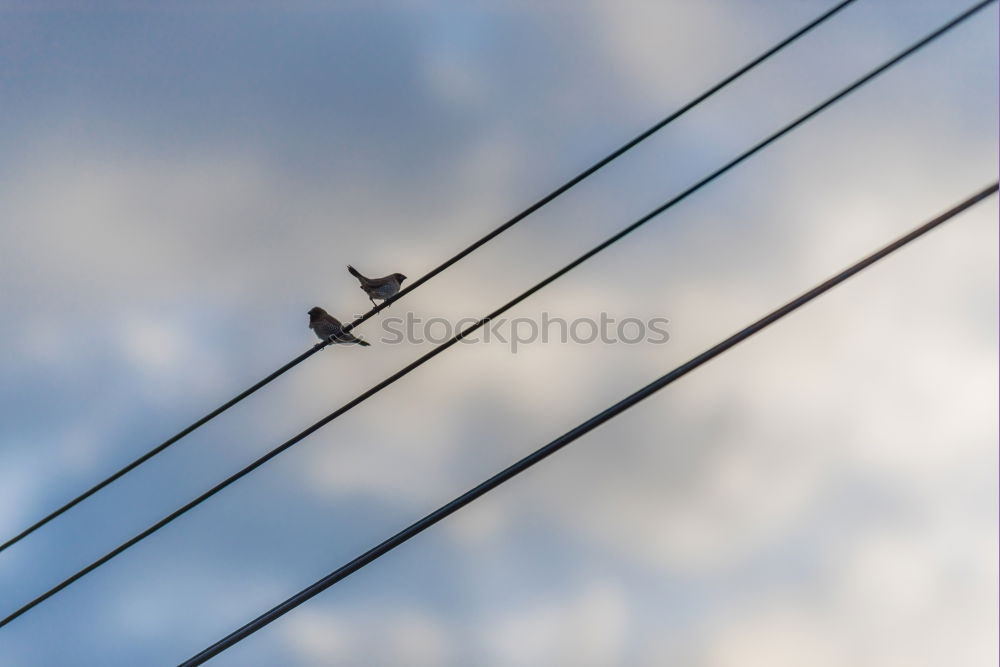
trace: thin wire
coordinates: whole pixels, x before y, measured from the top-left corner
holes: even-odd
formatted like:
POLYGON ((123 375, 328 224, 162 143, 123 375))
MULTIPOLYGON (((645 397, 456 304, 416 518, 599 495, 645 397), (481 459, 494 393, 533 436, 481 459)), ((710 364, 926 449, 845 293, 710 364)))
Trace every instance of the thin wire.
POLYGON ((815 287, 598 414, 431 513, 253 620, 183 663, 180 667, 193 667, 203 663, 365 566, 505 482, 673 382, 883 258, 989 196, 995 194, 1000 186, 995 183, 943 214, 919 227, 815 287))
POLYGON ((838 4, 798 30, 735 72, 731 74, 695 98, 618 149, 579 174, 537 202, 516 215, 476 242, 413 283, 360 318, 359 323, 365 320, 460 260, 473 251, 543 206, 625 153, 714 94, 771 57, 855 1, 847 0, 838 4))
MULTIPOLYGON (((343 328, 349 331, 434 277, 497 236, 639 144, 687 112, 824 22, 857 0, 844 0, 763 53, 636 137, 579 174, 420 278, 391 298, 386 300, 343 328)), ((251 387, 130 463, 104 480, 52 512, 0 545, 0 551, 6 549, 151 458, 217 416, 221 414, 329 344, 323 341, 251 387)))
POLYGON ((320 343, 232 399, 117 471, 105 479, 52 512, 0 545, 0 551, 8 548, 94 494, 156 455, 267 384, 324 347, 328 343, 320 343))
POLYGON ((985 0, 976 6, 919 41, 824 102, 664 204, 565 266, 461 332, 350 401, 314 424, 216 485, 190 502, 178 509, 31 601, 0 621, 1 628, 36 605, 42 602, 190 510, 300 441, 469 335, 500 314, 516 305, 614 243, 629 234, 731 169, 900 61, 942 35, 976 12, 995 0, 985 0))
POLYGON ((196 498, 23 606, 0 621, 1 628, 24 613, 158 530, 330 422, 466 337, 505 311, 529 297, 588 259, 627 235, 803 123, 879 74, 940 36, 980 9, 997 0, 984 0, 974 10, 970 10, 919 41, 796 120, 639 220, 608 239, 469 327, 371 388, 298 434, 216 485, 196 498))

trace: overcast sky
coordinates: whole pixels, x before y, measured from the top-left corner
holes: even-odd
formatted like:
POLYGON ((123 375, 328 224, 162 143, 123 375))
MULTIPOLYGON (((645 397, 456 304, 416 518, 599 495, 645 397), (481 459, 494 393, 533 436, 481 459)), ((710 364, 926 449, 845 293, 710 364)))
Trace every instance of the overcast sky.
MULTIPOLYGON (((416 278, 833 5, 822 0, 722 0, 486 2, 81 2, 0 0, 0 538, 12 535, 313 345, 305 311, 318 304, 345 321, 371 305, 344 267, 416 278)), ((995 665, 997 661, 997 201, 994 197, 687 377, 215 658, 217 665, 689 665, 708 667, 995 665)), ((874 249, 997 179, 998 11, 993 6, 509 312, 512 318, 667 318, 669 342, 625 345, 537 342, 512 351, 500 341, 452 348, 0 631, 0 664, 21 665, 175 665, 453 497, 874 249)), ((487 313, 667 200, 964 9, 972 0, 862 0, 613 164, 358 329, 374 345, 329 348, 0 556, 0 617, 10 612, 432 348, 433 343, 384 344, 380 327, 392 316, 463 318, 487 313)))

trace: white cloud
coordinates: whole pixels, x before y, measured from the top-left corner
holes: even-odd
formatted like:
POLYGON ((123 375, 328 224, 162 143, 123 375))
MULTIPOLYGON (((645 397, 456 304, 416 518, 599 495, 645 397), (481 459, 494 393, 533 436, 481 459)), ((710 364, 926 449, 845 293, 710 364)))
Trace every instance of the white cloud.
POLYGON ((712 667, 793 667, 806 664, 822 667, 832 667, 852 663, 849 650, 842 643, 842 639, 833 634, 830 628, 803 609, 779 604, 769 606, 765 604, 753 610, 746 610, 746 616, 735 622, 729 624, 716 635, 706 638, 705 663, 712 667))
POLYGON ((549 664, 589 666, 597 667, 622 663, 626 646, 626 634, 629 622, 627 602, 621 590, 610 582, 593 581, 583 586, 577 595, 559 602, 546 601, 517 605, 489 623, 482 633, 492 663, 512 666, 549 664))
POLYGON ((356 612, 334 612, 321 609, 302 608, 281 620, 282 635, 288 650, 306 665, 368 665, 388 667, 398 665, 429 666, 449 664, 452 638, 441 620, 417 609, 396 609, 385 615, 368 615, 356 612))
MULTIPOLYGON (((588 555, 610 553, 641 582, 685 581, 704 605, 690 612, 698 633, 659 627, 670 650, 711 664, 988 664, 995 659, 996 205, 980 208, 588 436, 523 479, 516 504, 490 501, 436 533, 469 552, 487 551, 518 533, 528 517, 559 544, 587 548, 577 565, 591 582, 568 594, 540 589, 534 598, 489 608, 490 623, 461 635, 466 607, 433 616, 401 594, 364 616, 303 606, 272 628, 304 664, 446 664, 471 642, 486 664, 621 664, 635 647, 639 660, 662 650, 640 636, 641 616, 676 609, 673 599, 644 608, 644 584, 611 583, 592 571, 588 555), (797 550, 839 507, 865 501, 865 513, 885 533, 842 528, 839 564, 821 573, 815 599, 793 573, 759 583, 758 557, 797 550), (886 633, 873 637, 862 621, 872 617, 886 633)), ((333 302, 346 311, 366 305, 342 264, 369 262, 416 275, 514 211, 527 192, 546 191, 537 151, 520 133, 554 131, 560 115, 547 113, 567 90, 599 88, 623 93, 620 115, 660 113, 750 52, 750 20, 758 35, 773 15, 741 3, 593 3, 590 28, 559 20, 555 25, 573 43, 598 35, 594 61, 609 62, 616 75, 582 69, 538 105, 537 127, 484 117, 480 133, 454 147, 455 161, 430 173, 386 174, 384 163, 346 164, 343 171, 301 180, 251 147, 148 157, 147 146, 84 149, 58 140, 19 166, 0 189, 11 223, 0 230, 12 357, 48 373, 78 352, 65 344, 61 319, 69 311, 77 328, 117 344, 115 354, 154 381, 195 367, 218 388, 238 374, 217 360, 221 340, 245 350, 246 368, 261 369, 288 341, 313 342, 302 320, 286 323, 274 313, 333 302), (223 325, 204 321, 197 308, 216 308, 225 313, 223 325), (433 204, 412 183, 439 183, 433 204)), ((908 77, 890 78, 519 308, 589 315, 609 303, 619 312, 666 311, 673 340, 663 347, 534 346, 513 358, 502 345, 455 348, 312 437, 290 475, 295 493, 313 493, 326 504, 346 495, 412 509, 416 516, 540 445, 995 174, 995 99, 971 95, 926 99, 924 87, 956 78, 954 53, 908 77)), ((406 300, 420 314, 482 314, 631 219, 596 222, 577 213, 628 210, 632 196, 663 200, 688 160, 744 143, 770 112, 782 116, 830 76, 803 82, 801 72, 813 72, 816 57, 777 69, 801 66, 798 93, 775 85, 757 108, 728 100, 676 127, 672 140, 698 147, 682 159, 651 144, 572 195, 568 206, 507 233, 406 300)), ((257 435, 260 424, 294 432, 416 357, 428 347, 328 351, 256 397, 248 422, 232 427, 257 435)), ((0 524, 20 523, 22 509, 50 477, 52 452, 82 467, 119 416, 105 405, 80 397, 101 419, 74 426, 53 450, 15 442, 28 456, 0 471, 0 524)), ((488 98, 521 92, 503 88, 488 70, 430 54, 422 81, 436 100, 448 99, 472 113, 488 98)), ((158 612, 156 599, 124 598, 118 608, 138 637, 164 626, 182 606, 158 612)), ((619 118, 569 105, 580 126, 629 134, 619 118)), ((853 36, 869 50, 888 46, 884 24, 853 36)), ((573 140, 581 156, 606 143, 590 130, 573 140)), ((282 508, 281 488, 244 486, 282 508)), ((379 135, 357 139, 391 151, 379 135)), ((235 618, 256 604, 233 601, 235 618)))

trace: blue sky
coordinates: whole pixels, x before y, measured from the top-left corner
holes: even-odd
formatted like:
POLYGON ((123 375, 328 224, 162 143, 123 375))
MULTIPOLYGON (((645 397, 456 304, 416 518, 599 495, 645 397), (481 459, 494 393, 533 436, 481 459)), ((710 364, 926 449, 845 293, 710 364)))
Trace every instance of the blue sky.
MULTIPOLYGON (((0 534, 12 534, 314 344, 305 313, 318 304, 346 320, 369 304, 344 267, 417 277, 823 11, 830 3, 807 0, 628 2, 11 3, 0 4, 0 194, 5 222, 0 228, 0 387, 0 534)), ((997 203, 991 200, 668 389, 256 634, 212 662, 221 665, 882 665, 995 664, 997 659, 997 203)), ((456 346, 0 631, 0 663, 18 665, 175 664, 486 477, 873 249, 997 178, 997 9, 991 8, 513 310, 513 317, 667 317, 671 339, 666 345, 533 344, 513 354, 502 343, 456 346)), ((485 314, 669 198, 962 10, 952 0, 860 0, 824 27, 390 309, 452 319, 485 314)), ((0 556, 0 605, 8 613, 430 349, 430 344, 379 345, 379 317, 360 328, 373 347, 328 349, 0 556)))

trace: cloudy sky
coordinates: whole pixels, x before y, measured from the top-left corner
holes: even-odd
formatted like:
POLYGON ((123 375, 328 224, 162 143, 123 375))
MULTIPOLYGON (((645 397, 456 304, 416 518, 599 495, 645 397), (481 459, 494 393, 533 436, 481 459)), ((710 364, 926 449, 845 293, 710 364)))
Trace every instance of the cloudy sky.
MULTIPOLYGON (((0 1, 0 373, 0 538, 13 534, 314 344, 305 312, 315 304, 346 320, 370 305, 344 268, 421 275, 834 4, 820 0, 599 0, 528 2, 188 2, 0 1)), ((218 665, 819 665, 994 665, 997 660, 997 201, 993 198, 701 369, 215 658, 218 665)), ((511 318, 668 318, 669 342, 613 345, 539 342, 512 351, 500 341, 456 346, 0 631, 0 663, 14 665, 175 665, 451 498, 887 241, 963 199, 997 178, 997 8, 992 7, 511 311, 511 318)), ((328 349, 0 556, 0 615, 5 615, 432 348, 431 342, 380 343, 381 328, 392 315, 457 319, 484 315, 682 190, 964 9, 972 0, 860 0, 823 27, 359 329, 373 346, 328 349)))

